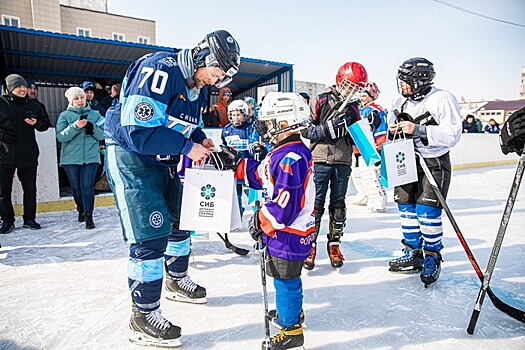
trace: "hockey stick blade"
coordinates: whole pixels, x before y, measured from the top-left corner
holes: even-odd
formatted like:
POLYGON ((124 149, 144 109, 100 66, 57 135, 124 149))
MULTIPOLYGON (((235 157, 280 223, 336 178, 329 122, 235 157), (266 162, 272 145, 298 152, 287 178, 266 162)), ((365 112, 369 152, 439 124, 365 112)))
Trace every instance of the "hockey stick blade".
POLYGON ((236 246, 231 243, 228 238, 227 234, 226 233, 223 237, 218 231, 217 233, 218 235, 222 240, 225 244, 226 248, 235 253, 242 256, 246 256, 249 252, 249 250, 242 248, 236 246))
MULTIPOLYGON (((440 189, 429 168, 421 154, 416 149, 416 155, 418 156, 421 167, 438 198, 438 200, 446 214, 450 222, 453 227, 460 242, 463 247, 466 254, 479 279, 483 284, 483 274, 470 248, 466 242, 464 237, 440 189)), ((487 286, 487 292, 491 301, 496 308, 513 318, 522 322, 524 322, 525 316, 523 311, 505 303, 493 293, 489 286, 487 286)))

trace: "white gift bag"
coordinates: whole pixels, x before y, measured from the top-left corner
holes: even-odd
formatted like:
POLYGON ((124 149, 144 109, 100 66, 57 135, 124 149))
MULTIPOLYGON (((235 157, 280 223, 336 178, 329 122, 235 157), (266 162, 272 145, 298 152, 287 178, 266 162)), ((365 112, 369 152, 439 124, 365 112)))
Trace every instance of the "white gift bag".
POLYGON ((236 181, 232 171, 223 171, 193 168, 187 168, 185 174, 185 179, 183 189, 181 214, 179 227, 183 230, 188 230, 204 232, 222 232, 226 233, 241 226, 241 221, 236 192, 236 181))
POLYGON ((416 162, 414 148, 413 140, 405 138, 381 144, 381 184, 385 187, 391 187, 398 186, 418 181, 416 162))

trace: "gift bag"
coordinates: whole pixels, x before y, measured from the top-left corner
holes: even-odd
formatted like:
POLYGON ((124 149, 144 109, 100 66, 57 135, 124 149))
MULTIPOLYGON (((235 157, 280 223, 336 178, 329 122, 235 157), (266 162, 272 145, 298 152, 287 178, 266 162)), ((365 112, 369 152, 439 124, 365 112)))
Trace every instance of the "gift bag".
POLYGON ((236 182, 232 171, 222 171, 197 168, 187 168, 185 172, 180 223, 179 227, 183 230, 222 232, 226 233, 241 226, 241 221, 236 191, 236 182))
POLYGON ((367 118, 358 121, 354 123, 348 127, 349 132, 353 140, 365 162, 367 166, 379 165, 381 159, 379 154, 377 151, 376 146, 369 122, 367 118))
POLYGON ((418 179, 413 140, 404 138, 382 144, 381 149, 381 185, 385 187, 391 187, 398 186, 417 181, 418 179))

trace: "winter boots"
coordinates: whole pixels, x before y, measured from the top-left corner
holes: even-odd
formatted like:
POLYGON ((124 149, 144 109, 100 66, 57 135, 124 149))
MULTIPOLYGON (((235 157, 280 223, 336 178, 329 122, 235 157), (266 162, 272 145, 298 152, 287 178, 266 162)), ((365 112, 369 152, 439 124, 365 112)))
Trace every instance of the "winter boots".
POLYGON ((425 257, 422 263, 422 271, 420 275, 421 280, 425 285, 425 289, 433 283, 436 282, 439 277, 441 269, 441 265, 442 257, 440 253, 424 250, 425 257))
POLYGON ((94 229, 95 227, 95 225, 93 219, 92 212, 84 212, 84 216, 85 224, 86 229, 94 229))
POLYGON ((28 228, 32 230, 36 230, 41 229, 41 225, 38 223, 33 219, 24 219, 24 223, 23 226, 24 228, 28 228))
POLYGON ((85 221, 84 210, 83 208, 77 206, 78 218, 78 222, 83 222, 85 221))
POLYGON ((129 341, 135 344, 145 346, 150 346, 166 348, 177 348, 181 346, 180 338, 181 336, 181 328, 172 324, 161 315, 161 311, 159 309, 149 312, 141 312, 133 303, 132 310, 132 314, 129 326, 132 332, 129 338, 129 341))
POLYGON ((394 259, 389 262, 389 270, 393 272, 405 272, 418 271, 422 269, 421 264, 423 260, 423 253, 421 249, 415 249, 409 245, 405 244, 404 240, 401 241, 405 248, 401 251, 403 251, 404 255, 398 258, 394 259))
MULTIPOLYGON (((304 339, 303 330, 301 324, 296 324, 281 329, 279 333, 271 338, 270 343, 270 350, 298 350, 303 349, 304 339)), ((263 341, 261 348, 262 350, 266 350, 266 345, 263 341)))
POLYGON ((207 303, 206 296, 206 289, 192 281, 188 274, 185 277, 178 279, 168 276, 166 276, 165 289, 166 287, 166 298, 170 300, 198 304, 203 304, 207 303))
POLYGON ((0 234, 6 234, 12 231, 15 227, 14 222, 8 221, 3 221, 1 226, 0 227, 0 234))

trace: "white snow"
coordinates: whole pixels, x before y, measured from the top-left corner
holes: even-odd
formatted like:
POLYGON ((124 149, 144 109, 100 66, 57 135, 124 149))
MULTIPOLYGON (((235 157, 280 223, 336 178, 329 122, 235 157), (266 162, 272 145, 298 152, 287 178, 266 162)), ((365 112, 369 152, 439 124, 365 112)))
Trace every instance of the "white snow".
MULTIPOLYGON (((342 248, 346 258, 344 267, 337 271, 330 267, 325 248, 326 236, 320 236, 317 265, 314 271, 303 273, 304 307, 306 314, 305 344, 307 349, 525 349, 525 326, 493 307, 489 298, 485 299, 475 333, 471 336, 465 332, 479 288, 479 281, 448 220, 445 216, 444 261, 441 277, 435 285, 425 289, 418 276, 388 273, 388 260, 400 254, 401 235, 396 207, 389 190, 389 201, 386 213, 371 214, 364 208, 350 205, 350 196, 356 192, 350 185, 348 201, 348 220, 342 248)), ((76 222, 76 211, 39 214, 37 218, 43 228, 38 231, 22 229, 19 217, 14 231, 0 238, 0 348, 20 350, 49 349, 140 349, 127 341, 130 300, 127 287, 127 246, 122 240, 115 207, 95 209, 96 230, 85 230, 83 223, 76 222)), ((259 349, 263 334, 261 286, 259 270, 259 255, 251 253, 246 257, 238 256, 226 249, 215 233, 194 239, 190 267, 191 278, 208 289, 208 305, 194 305, 162 300, 163 315, 183 329, 183 349, 259 349)), ((515 170, 515 165, 454 172, 448 202, 457 221, 483 272, 494 242, 515 170)), ((522 184, 507 231, 491 283, 494 292, 502 299, 520 308, 525 309, 525 235, 525 190, 522 184)), ((253 246, 246 229, 250 211, 246 211, 242 230, 229 234, 233 243, 245 248, 253 246)), ((268 277, 270 306, 274 298, 272 279, 268 277)), ((324 215, 323 230, 327 230, 328 216, 324 215)))

